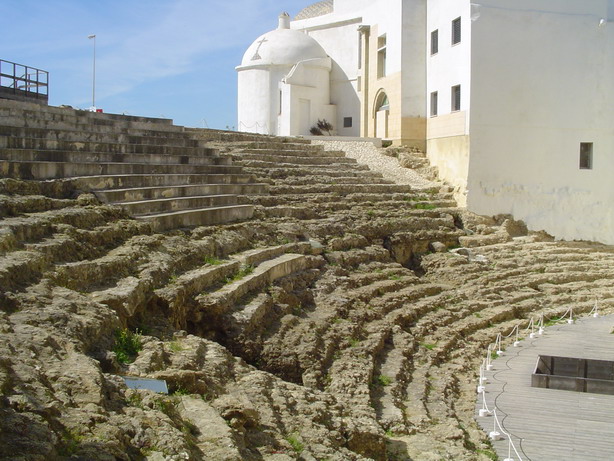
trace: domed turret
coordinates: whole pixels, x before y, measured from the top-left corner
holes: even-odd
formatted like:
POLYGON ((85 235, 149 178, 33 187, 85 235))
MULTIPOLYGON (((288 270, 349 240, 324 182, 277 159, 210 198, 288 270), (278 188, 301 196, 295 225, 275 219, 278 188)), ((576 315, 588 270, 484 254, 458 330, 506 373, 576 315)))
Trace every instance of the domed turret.
POLYGON ((254 41, 243 56, 242 62, 240 67, 261 66, 267 66, 272 65, 279 66, 283 66, 287 65, 292 66, 301 61, 309 59, 326 58, 327 54, 318 42, 306 34, 289 28, 290 18, 287 13, 283 13, 279 18, 279 26, 277 29, 264 34, 254 41))
POLYGON ((332 62, 323 48, 315 39, 301 31, 290 29, 290 17, 286 12, 279 16, 279 27, 259 37, 247 50, 243 57, 241 65, 236 68, 238 72, 238 125, 240 131, 244 131, 278 135, 309 135, 310 127, 320 118, 335 120, 335 107, 330 102, 330 74, 332 67, 332 62))

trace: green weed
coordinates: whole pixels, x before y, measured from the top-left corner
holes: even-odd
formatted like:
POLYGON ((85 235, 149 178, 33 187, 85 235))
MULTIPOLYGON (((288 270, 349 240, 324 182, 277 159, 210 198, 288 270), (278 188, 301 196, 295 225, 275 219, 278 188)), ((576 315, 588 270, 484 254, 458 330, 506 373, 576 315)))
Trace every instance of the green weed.
POLYGON ((244 265, 232 276, 230 276, 225 279, 226 284, 235 282, 236 281, 240 280, 248 275, 249 275, 254 272, 254 266, 252 265, 244 265))
POLYGON ((61 446, 59 450, 60 455, 65 456, 70 456, 76 453, 78 450, 84 437, 80 434, 74 430, 65 430, 62 435, 61 440, 61 446))
POLYGON ((209 265, 218 265, 222 264, 222 261, 219 259, 213 256, 208 256, 204 258, 204 264, 209 265))
POLYGON ((392 378, 388 376, 384 375, 380 375, 375 379, 375 384, 381 386, 381 387, 385 387, 389 386, 392 382, 392 378))
POLYGON ((484 455, 490 459, 494 461, 497 461, 499 458, 497 454, 492 450, 486 449, 488 450, 482 449, 477 449, 476 452, 478 454, 484 455))
POLYGON ((119 363, 125 364, 132 363, 142 348, 141 332, 138 328, 134 333, 126 328, 125 329, 116 331, 115 336, 115 344, 113 350, 119 363))
POLYGON ((172 393, 172 395, 181 396, 191 395, 191 393, 186 389, 180 386, 178 386, 176 390, 172 393))
POLYGON ((292 447, 296 453, 302 453, 304 449, 304 445, 300 442, 296 436, 292 435, 291 435, 286 438, 287 441, 292 447))
POLYGON ((428 350, 433 350, 437 345, 437 343, 420 343, 420 345, 428 350))
POLYGON ((130 406, 132 406, 138 408, 143 408, 143 396, 139 393, 141 392, 134 392, 126 399, 126 403, 130 406))
POLYGON ((544 326, 546 327, 554 325, 562 320, 562 318, 558 317, 554 317, 548 320, 549 321, 544 322, 544 326))

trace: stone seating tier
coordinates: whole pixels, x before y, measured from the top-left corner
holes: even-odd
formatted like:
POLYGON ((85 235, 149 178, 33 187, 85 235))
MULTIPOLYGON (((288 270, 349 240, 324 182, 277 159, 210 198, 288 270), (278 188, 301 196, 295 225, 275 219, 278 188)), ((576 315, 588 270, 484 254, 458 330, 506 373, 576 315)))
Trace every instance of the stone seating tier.
POLYGON ((255 183, 252 175, 243 173, 242 167, 233 165, 230 157, 220 156, 217 150, 208 146, 209 140, 198 138, 198 131, 186 131, 184 127, 172 125, 172 120, 88 112, 62 107, 54 107, 4 100, 0 100, 0 176, 20 180, 62 182, 65 187, 56 188, 64 194, 94 193, 102 203, 121 206, 131 216, 151 224, 152 229, 159 231, 202 225, 219 224, 231 221, 249 219, 253 213, 253 204, 239 204, 238 196, 253 193, 266 193, 266 185, 255 183))

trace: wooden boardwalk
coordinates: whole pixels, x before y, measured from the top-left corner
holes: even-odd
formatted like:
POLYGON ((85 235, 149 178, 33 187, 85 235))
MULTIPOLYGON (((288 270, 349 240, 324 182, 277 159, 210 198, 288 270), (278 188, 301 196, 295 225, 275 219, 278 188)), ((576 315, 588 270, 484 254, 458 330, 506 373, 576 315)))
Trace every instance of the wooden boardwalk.
MULTIPOLYGON (((563 324, 547 327, 543 335, 521 341, 519 347, 514 348, 510 345, 502 356, 493 361, 493 370, 486 373, 486 402, 489 409, 495 408, 503 429, 510 434, 520 457, 512 449, 510 458, 517 461, 598 461, 614 460, 614 396, 535 388, 531 387, 531 377, 539 355, 563 356, 614 361, 614 316, 578 319, 575 324, 563 324)), ((482 406, 482 398, 480 394, 476 407, 476 419, 487 433, 493 430, 494 416, 478 417, 478 411, 482 406)), ((492 443, 501 459, 508 458, 508 439, 492 443)))

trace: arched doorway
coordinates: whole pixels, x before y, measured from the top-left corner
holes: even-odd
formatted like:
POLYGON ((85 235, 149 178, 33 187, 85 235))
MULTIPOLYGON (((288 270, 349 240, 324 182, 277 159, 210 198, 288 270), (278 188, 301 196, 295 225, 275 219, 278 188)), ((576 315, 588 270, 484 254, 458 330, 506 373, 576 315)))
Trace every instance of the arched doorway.
POLYGON ((374 115, 373 113, 375 132, 375 137, 382 138, 388 138, 388 122, 390 107, 388 96, 382 89, 376 96, 374 107, 374 115))

